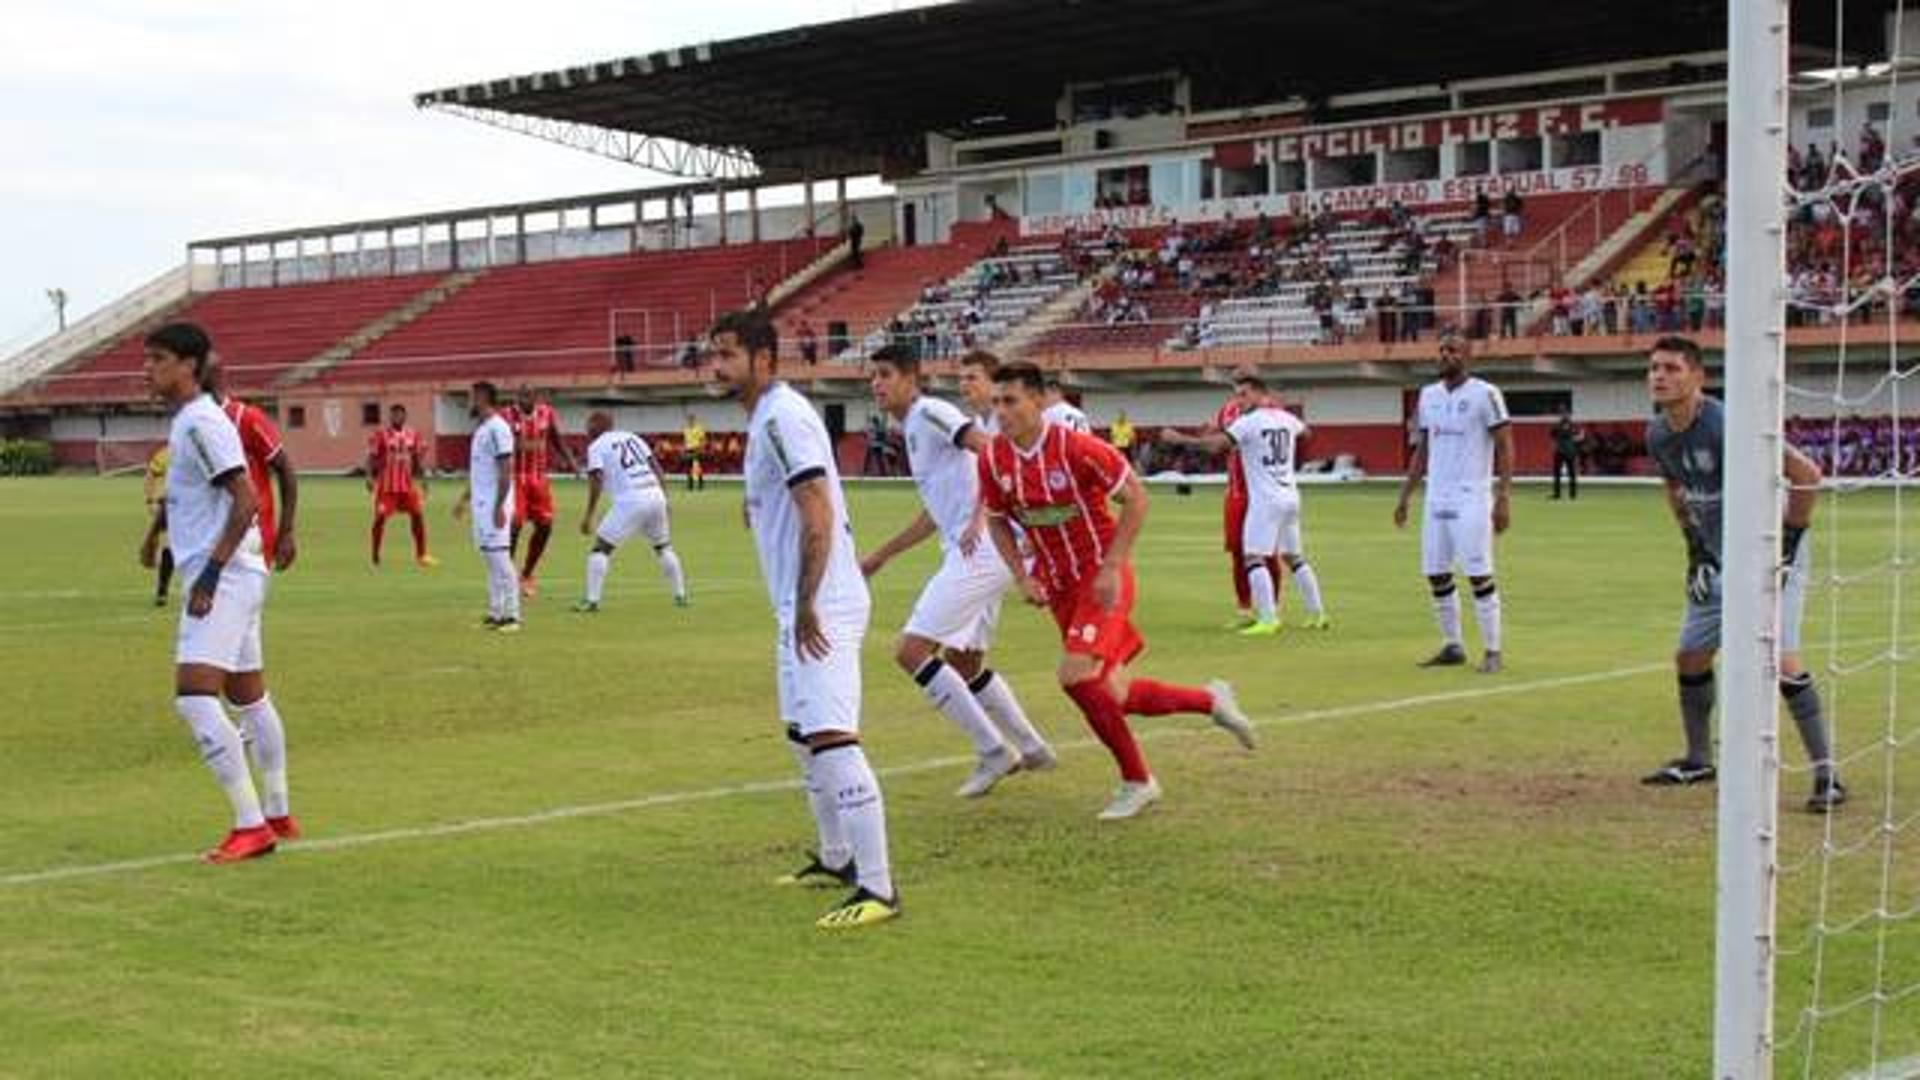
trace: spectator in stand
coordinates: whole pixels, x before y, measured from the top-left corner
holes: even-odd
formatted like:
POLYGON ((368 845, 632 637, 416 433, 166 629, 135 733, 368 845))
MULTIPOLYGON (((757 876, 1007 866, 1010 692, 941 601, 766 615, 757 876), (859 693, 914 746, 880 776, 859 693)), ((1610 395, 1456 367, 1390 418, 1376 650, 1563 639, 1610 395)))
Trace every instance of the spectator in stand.
POLYGON ((1605 333, 1610 336, 1619 333, 1624 321, 1622 316, 1630 301, 1625 284, 1617 282, 1606 296, 1602 311, 1602 319, 1605 333))
POLYGON ((1484 340, 1490 337, 1493 331, 1494 313, 1492 305, 1484 292, 1476 296, 1469 327, 1469 336, 1476 340, 1484 340))
POLYGON ((1575 310, 1575 334, 1596 335, 1602 333, 1606 303, 1603 292, 1597 283, 1589 283, 1581 294, 1575 310))
POLYGON ((865 230, 864 225, 856 215, 847 227, 846 232, 846 238, 849 244, 849 260, 851 267, 855 270, 863 269, 864 265, 863 245, 865 230))
POLYGON ((1859 168, 1862 173, 1870 173, 1878 170, 1885 160, 1885 141, 1872 122, 1868 121, 1863 125, 1860 135, 1860 145, 1859 168))
POLYGON ((1518 338, 1518 333, 1520 308, 1523 302, 1523 298, 1510 282, 1503 282, 1502 289, 1497 298, 1499 313, 1500 337, 1505 338, 1518 338))
POLYGON ((1585 441, 1585 434, 1573 423, 1570 407, 1562 409, 1559 419, 1551 431, 1554 452, 1552 500, 1561 499, 1561 477, 1564 469, 1567 478, 1569 500, 1577 500, 1577 493, 1581 451, 1585 441))
POLYGON ((1399 318, 1396 310, 1397 302, 1390 288, 1384 288, 1374 303, 1379 343, 1392 344, 1398 340, 1399 318))
POLYGON ((1476 192, 1473 204, 1472 221, 1474 229, 1476 246, 1484 247, 1488 244, 1492 213, 1490 196, 1486 190, 1483 188, 1476 192))
POLYGON ((1572 292, 1562 283, 1555 283, 1549 291, 1549 300, 1551 319, 1551 332, 1553 336, 1569 336, 1572 332, 1571 318, 1572 302, 1572 292))
POLYGON ((1504 195, 1502 201, 1502 228, 1505 239, 1510 243, 1519 236, 1524 227, 1523 214, 1523 201, 1517 190, 1509 189, 1504 195))
POLYGON ((803 362, 809 366, 814 366, 818 360, 818 340, 810 321, 803 319, 800 324, 797 331, 798 346, 803 362))

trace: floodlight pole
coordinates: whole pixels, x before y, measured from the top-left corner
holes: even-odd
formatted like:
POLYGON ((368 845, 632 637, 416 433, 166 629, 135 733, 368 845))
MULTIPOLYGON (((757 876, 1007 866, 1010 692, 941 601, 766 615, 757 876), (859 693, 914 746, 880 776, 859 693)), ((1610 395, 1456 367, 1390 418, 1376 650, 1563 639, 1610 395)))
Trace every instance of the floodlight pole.
POLYGON ((1772 1075, 1778 760, 1777 674, 1778 562, 1784 359, 1785 206, 1783 197, 1788 131, 1789 0, 1729 0, 1727 327, 1724 346, 1725 412, 1722 561, 1722 661, 1718 707, 1722 728, 1718 797, 1714 1075, 1725 1080, 1765 1080, 1772 1075))

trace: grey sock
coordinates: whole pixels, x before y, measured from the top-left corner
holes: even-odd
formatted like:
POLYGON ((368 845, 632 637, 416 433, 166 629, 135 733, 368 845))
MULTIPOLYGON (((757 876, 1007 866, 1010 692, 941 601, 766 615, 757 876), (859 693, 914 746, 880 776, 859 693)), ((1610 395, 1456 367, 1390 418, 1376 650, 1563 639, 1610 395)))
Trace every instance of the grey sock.
POLYGON ((1680 675, 1678 679, 1680 707, 1687 747, 1686 759, 1695 764, 1712 764, 1711 718, 1716 696, 1713 673, 1709 671, 1698 675, 1680 675))
POLYGON ((1828 777, 1832 775, 1831 748, 1824 719, 1821 700, 1810 672, 1782 678, 1779 687, 1798 730, 1809 760, 1813 765, 1816 777, 1828 777))

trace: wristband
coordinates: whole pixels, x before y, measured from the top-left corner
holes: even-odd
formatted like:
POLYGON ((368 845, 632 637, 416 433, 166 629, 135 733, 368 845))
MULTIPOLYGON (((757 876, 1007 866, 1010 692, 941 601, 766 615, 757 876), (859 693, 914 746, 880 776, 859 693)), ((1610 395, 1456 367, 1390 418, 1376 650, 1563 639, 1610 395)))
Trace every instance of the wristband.
POLYGON ((212 595, 217 591, 220 578, 225 564, 220 560, 209 558, 195 580, 194 589, 212 595))

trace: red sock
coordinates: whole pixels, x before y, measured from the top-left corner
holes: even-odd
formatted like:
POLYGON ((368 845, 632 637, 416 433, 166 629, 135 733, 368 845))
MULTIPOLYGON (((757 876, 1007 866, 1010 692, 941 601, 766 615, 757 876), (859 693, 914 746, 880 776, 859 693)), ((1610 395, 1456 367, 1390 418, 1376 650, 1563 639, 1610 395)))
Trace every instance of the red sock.
POLYGON ((1162 683, 1151 679, 1135 678, 1130 684, 1124 705, 1125 714, 1145 716, 1161 716, 1178 713, 1211 714, 1213 706, 1212 694, 1208 689, 1162 683))
POLYGON ((412 514, 410 518, 411 530, 417 559, 426 557, 427 552, 427 546, 424 514, 412 514))
POLYGON ((371 529, 371 544, 372 560, 374 564, 379 564, 384 531, 385 519, 381 517, 375 517, 371 529))
POLYGON ((1094 734, 1110 751, 1124 780, 1143 783, 1151 777, 1128 723, 1124 711, 1103 679, 1095 678, 1065 687, 1066 692, 1080 708, 1094 734))

